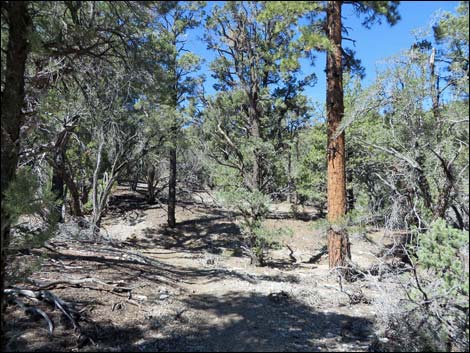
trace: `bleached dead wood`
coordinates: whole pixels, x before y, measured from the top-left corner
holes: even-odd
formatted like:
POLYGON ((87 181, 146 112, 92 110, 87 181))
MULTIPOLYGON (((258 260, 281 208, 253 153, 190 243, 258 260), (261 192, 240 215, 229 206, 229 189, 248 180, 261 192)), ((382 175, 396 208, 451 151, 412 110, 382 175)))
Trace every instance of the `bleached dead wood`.
POLYGON ((46 290, 40 290, 36 291, 23 289, 5 289, 3 293, 13 299, 11 300, 25 310, 40 315, 48 322, 49 331, 52 333, 54 325, 45 312, 38 308, 24 304, 18 297, 19 296, 30 298, 34 300, 44 301, 58 309, 67 317, 72 324, 75 330, 79 330, 79 325, 73 316, 77 316, 78 314, 70 305, 52 293, 46 290))

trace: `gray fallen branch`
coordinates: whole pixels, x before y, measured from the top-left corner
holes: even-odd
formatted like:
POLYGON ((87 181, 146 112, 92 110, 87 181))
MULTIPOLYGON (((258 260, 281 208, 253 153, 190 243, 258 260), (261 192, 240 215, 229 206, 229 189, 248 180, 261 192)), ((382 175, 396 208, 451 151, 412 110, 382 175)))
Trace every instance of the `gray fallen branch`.
MULTIPOLYGON (((69 319, 73 326, 76 331, 79 327, 79 325, 72 316, 70 312, 71 310, 66 303, 59 298, 48 291, 42 291, 42 293, 45 299, 52 303, 69 319)), ((76 315, 76 312, 72 312, 75 313, 76 315)))
POLYGON ((308 263, 313 263, 313 264, 319 261, 323 255, 327 254, 328 252, 327 246, 323 246, 318 253, 312 256, 307 262, 308 263))
POLYGON ((45 313, 41 309, 30 307, 32 306, 27 307, 23 302, 15 297, 21 296, 38 300, 43 300, 53 306, 57 308, 69 319, 73 326, 75 330, 79 329, 79 325, 73 317, 72 315, 79 315, 74 309, 70 308, 68 303, 65 302, 50 292, 46 290, 41 290, 37 291, 21 289, 5 289, 4 294, 13 298, 13 302, 14 302, 22 308, 27 308, 30 312, 35 312, 44 317, 48 323, 49 327, 49 330, 52 334, 53 326, 51 321, 45 313))
POLYGON ((292 248, 288 245, 286 243, 286 247, 289 249, 290 253, 289 256, 291 260, 293 263, 297 263, 297 258, 296 258, 293 256, 294 252, 292 248))
POLYGON ((73 280, 74 279, 68 280, 60 280, 52 282, 46 283, 40 283, 36 281, 32 281, 38 288, 38 290, 51 289, 60 285, 64 285, 79 286, 85 283, 96 283, 105 286, 109 286, 114 287, 110 290, 113 292, 119 292, 119 293, 132 291, 133 288, 123 287, 118 287, 121 283, 110 282, 112 281, 104 282, 96 278, 88 277, 83 279, 73 280))
POLYGON ((38 316, 42 316, 46 321, 48 325, 48 330, 50 334, 52 334, 54 330, 54 325, 52 321, 46 313, 42 310, 38 308, 36 308, 30 305, 26 304, 18 298, 14 298, 13 301, 16 304, 22 309, 23 309, 26 314, 32 314, 38 316))
POLYGON ((9 300, 17 305, 27 313, 29 313, 42 316, 48 324, 48 332, 52 335, 54 328, 54 323, 44 311, 38 308, 23 302, 18 296, 26 297, 35 301, 43 301, 56 308, 72 323, 74 330, 78 335, 77 342, 77 347, 83 347, 85 344, 90 343, 95 344, 95 342, 89 337, 81 332, 80 326, 77 320, 81 318, 83 310, 79 311, 75 310, 71 305, 47 290, 34 290, 14 288, 7 288, 9 289, 4 289, 3 294, 10 299, 9 300))

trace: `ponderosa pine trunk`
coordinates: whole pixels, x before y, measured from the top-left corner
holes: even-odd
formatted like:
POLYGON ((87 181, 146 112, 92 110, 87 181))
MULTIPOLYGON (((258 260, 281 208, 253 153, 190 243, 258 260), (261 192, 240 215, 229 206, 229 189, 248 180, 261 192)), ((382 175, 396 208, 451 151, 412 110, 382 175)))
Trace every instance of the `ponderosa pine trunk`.
MULTIPOLYGON (((327 153, 328 167, 327 188, 328 210, 328 219, 330 223, 334 223, 341 219, 346 213, 346 184, 345 161, 345 136, 343 132, 337 136, 337 131, 344 114, 344 110, 342 76, 342 40, 341 1, 328 1, 327 6, 327 35, 333 47, 327 54, 327 118, 328 130, 327 153)), ((348 236, 346 232, 340 231, 330 228, 328 235, 328 241, 329 263, 330 268, 346 265, 347 261, 350 257, 350 249, 348 236)))
POLYGON ((1 247, 0 270, 0 308, 1 312, 0 327, 0 340, 2 347, 5 343, 4 321, 5 305, 3 293, 5 286, 5 270, 7 251, 10 239, 10 216, 4 206, 4 194, 16 174, 20 144, 19 138, 22 122, 22 108, 25 96, 24 83, 25 69, 28 52, 28 34, 31 22, 28 12, 28 1, 11 1, 1 7, 6 10, 9 24, 4 88, 1 99, 1 191, 2 195, 1 214, 1 247))

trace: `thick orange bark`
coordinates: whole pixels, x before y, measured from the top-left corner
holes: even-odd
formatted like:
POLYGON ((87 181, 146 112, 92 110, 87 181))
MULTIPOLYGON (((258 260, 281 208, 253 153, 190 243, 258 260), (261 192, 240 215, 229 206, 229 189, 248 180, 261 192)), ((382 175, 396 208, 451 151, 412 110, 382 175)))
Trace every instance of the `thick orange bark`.
MULTIPOLYGON (((334 48, 327 53, 327 113, 328 135, 327 149, 328 169, 327 195, 328 201, 328 220, 333 223, 341 219, 346 214, 346 184, 345 161, 345 139, 344 132, 337 136, 336 135, 344 113, 342 74, 342 48, 341 43, 342 39, 341 24, 341 1, 329 1, 327 5, 327 35, 334 48)), ((331 267, 342 266, 345 264, 346 258, 350 258, 349 243, 347 233, 340 232, 336 232, 331 229, 328 235, 329 263, 331 267)))
POLYGON ((329 260, 329 266, 330 268, 347 266, 347 260, 350 259, 350 245, 347 233, 340 232, 330 229, 328 232, 328 238, 329 260))

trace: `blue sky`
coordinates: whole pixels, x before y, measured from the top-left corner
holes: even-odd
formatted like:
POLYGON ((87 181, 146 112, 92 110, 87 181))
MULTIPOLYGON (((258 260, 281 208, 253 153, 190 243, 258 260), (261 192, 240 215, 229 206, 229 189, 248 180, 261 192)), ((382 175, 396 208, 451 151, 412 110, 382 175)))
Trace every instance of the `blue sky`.
MULTIPOLYGON (((380 65, 380 61, 410 47, 415 39, 413 31, 420 28, 428 28, 436 14, 440 11, 448 11, 454 13, 460 1, 402 1, 399 6, 399 12, 402 18, 395 26, 391 26, 385 22, 380 25, 374 25, 371 29, 367 29, 361 25, 361 19, 355 16, 350 5, 343 6, 344 25, 350 27, 348 36, 356 41, 355 46, 349 41, 344 41, 343 45, 352 47, 365 68, 366 76, 362 84, 367 85, 374 80, 376 71, 380 65)), ((215 92, 212 86, 214 81, 208 68, 209 63, 215 58, 215 54, 206 49, 206 45, 201 38, 203 33, 202 29, 197 29, 188 35, 187 49, 202 57, 206 61, 202 71, 206 77, 205 90, 208 95, 215 92)), ((313 70, 319 79, 315 87, 308 87, 304 93, 315 102, 323 103, 325 99, 326 81, 324 70, 325 66, 325 53, 318 53, 314 68, 306 59, 302 63, 302 70, 304 74, 310 74, 313 70)), ((208 10, 214 3, 209 1, 208 10)))

